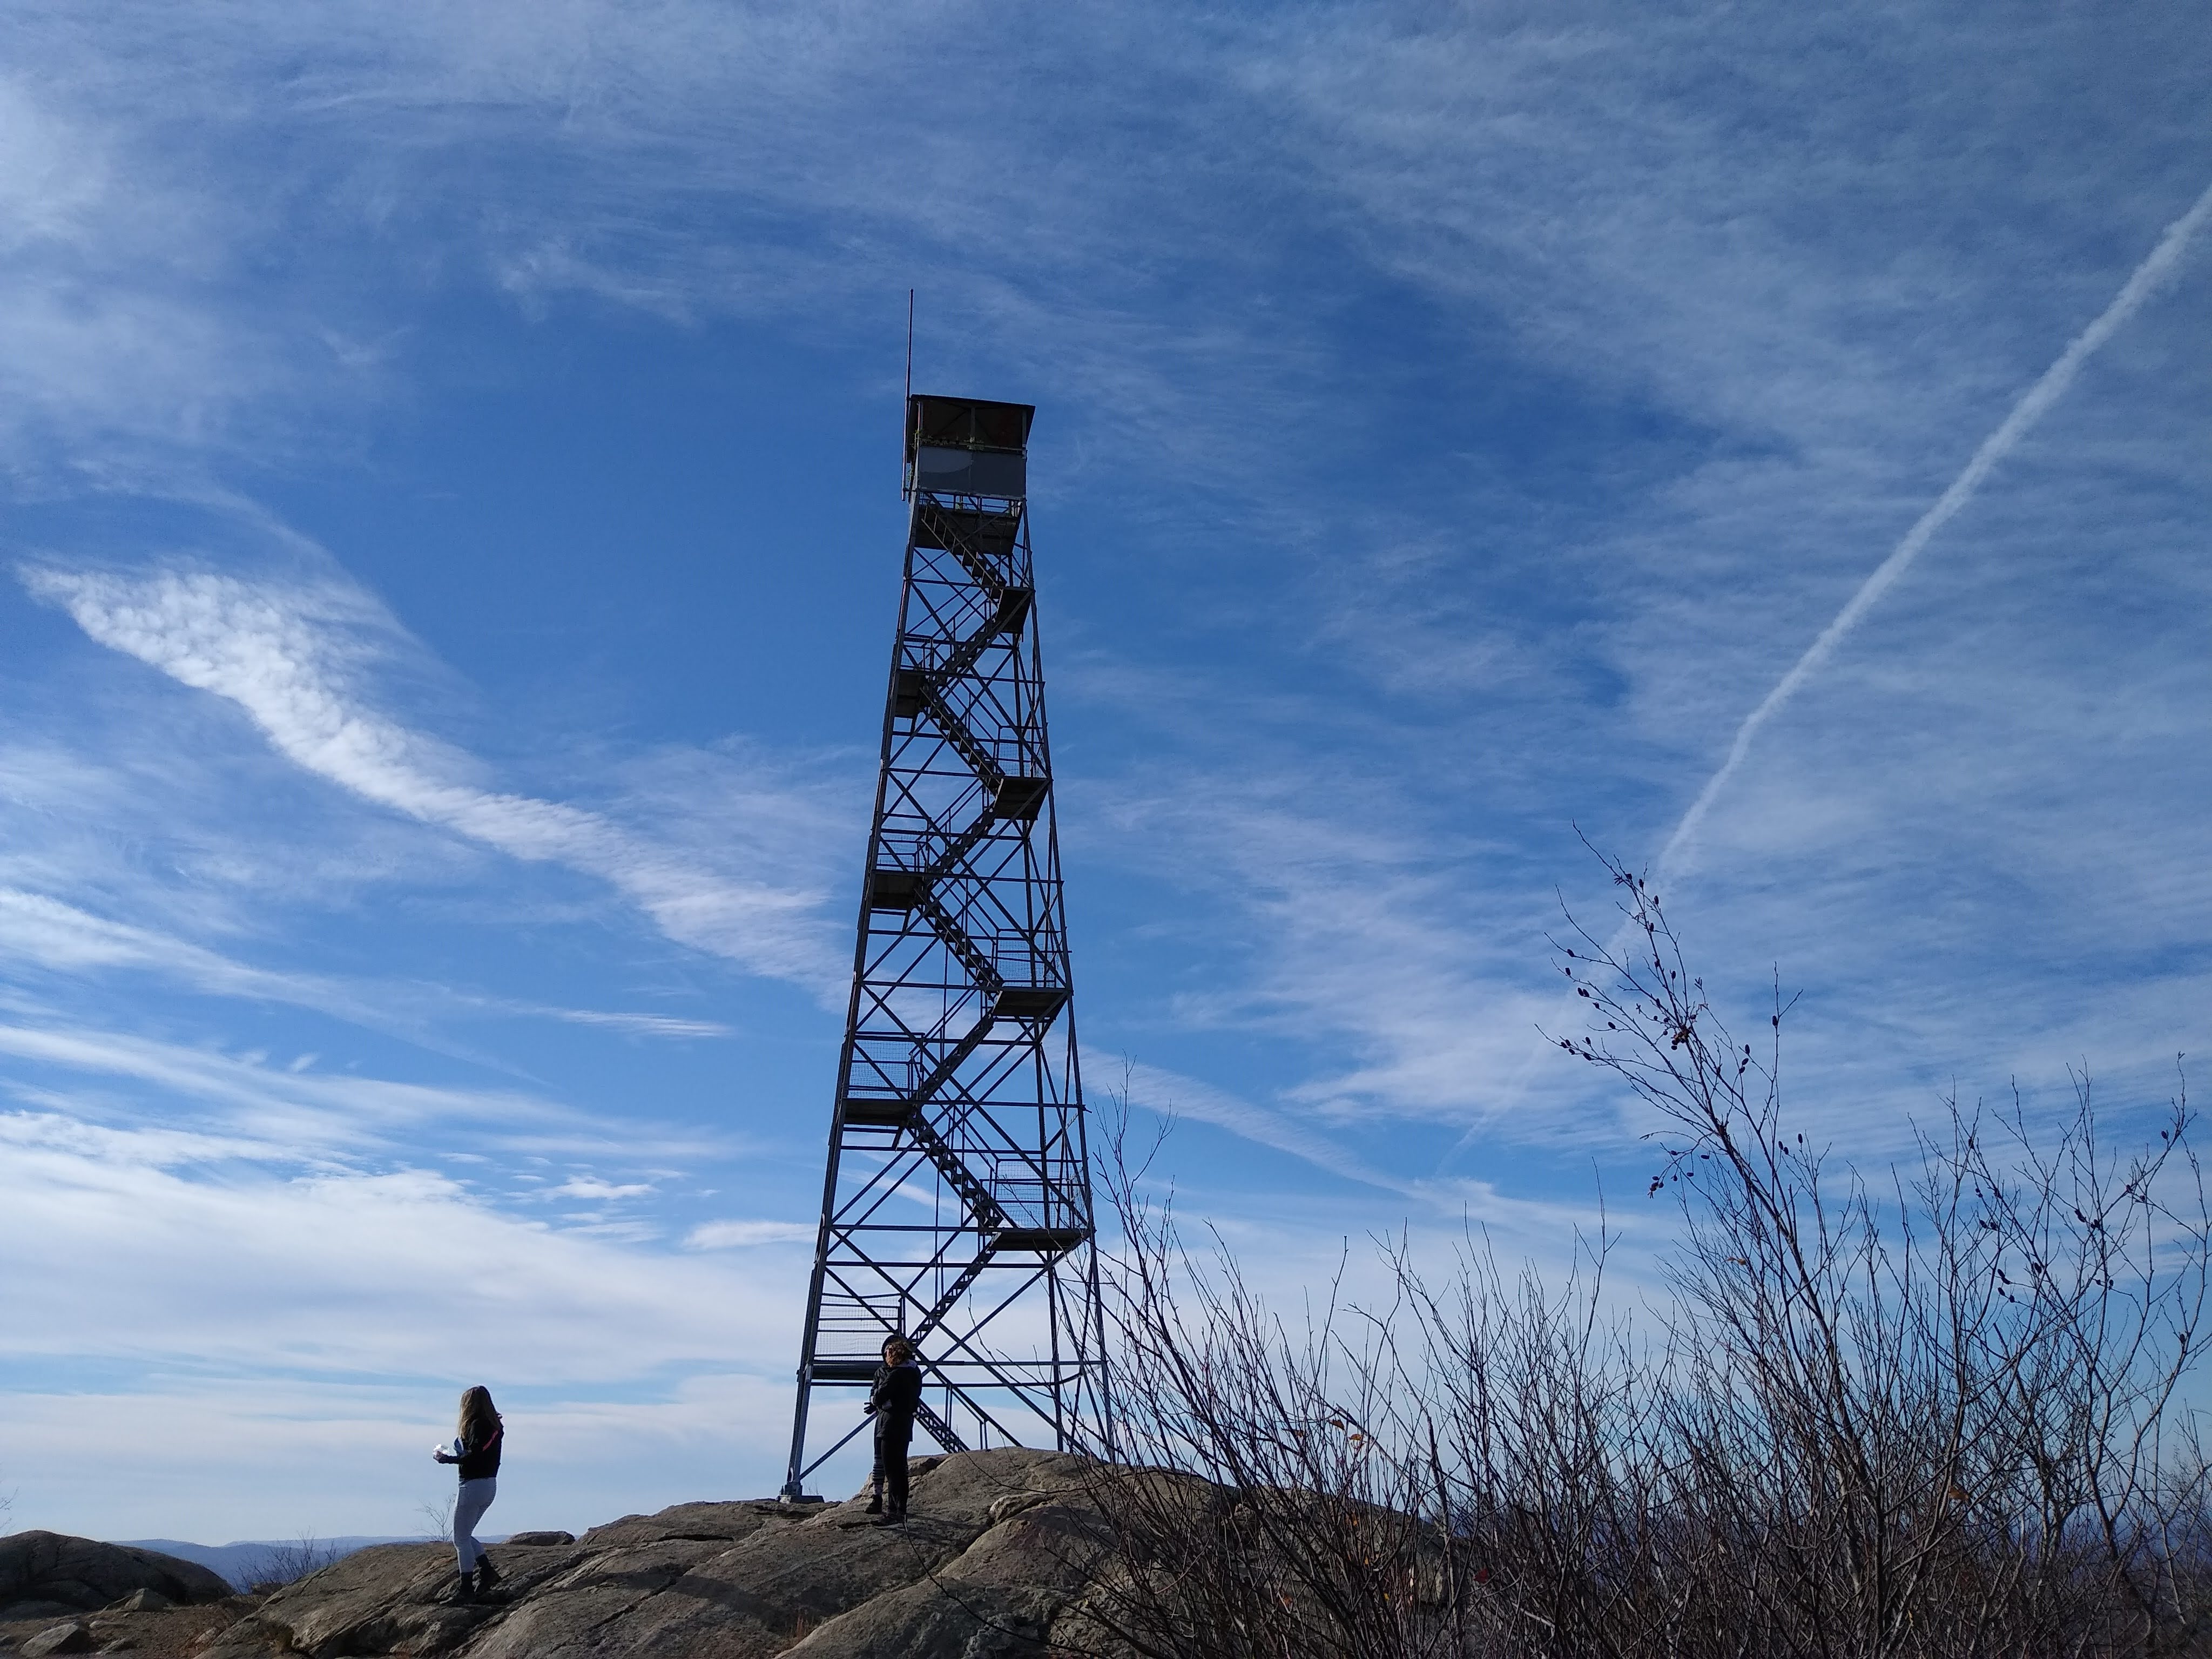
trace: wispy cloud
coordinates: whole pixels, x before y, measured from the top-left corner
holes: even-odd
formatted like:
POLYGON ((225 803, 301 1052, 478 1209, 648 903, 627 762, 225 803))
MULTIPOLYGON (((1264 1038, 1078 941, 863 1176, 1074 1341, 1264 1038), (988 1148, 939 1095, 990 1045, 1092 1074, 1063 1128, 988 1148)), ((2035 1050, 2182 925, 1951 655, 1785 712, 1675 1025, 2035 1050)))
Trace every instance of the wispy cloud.
MULTIPOLYGON (((424 1125, 498 1126, 510 1132, 536 1129, 568 1135, 591 1132, 590 1120, 571 1109, 523 1091, 457 1088, 272 1066, 264 1057, 237 1056, 132 1035, 67 1025, 48 1018, 35 1024, 0 1022, 0 1053, 42 1067, 128 1081, 191 1104, 234 1134, 250 1136, 274 1159, 298 1163, 390 1147, 395 1132, 424 1125)), ((29 1088, 19 1073, 10 1085, 19 1095, 29 1088)))
MULTIPOLYGON (((1383 1167, 1358 1151, 1350 1139, 1315 1126, 1297 1101, 1262 1106, 1197 1079, 1132 1061, 1118 1074, 1126 1080, 1127 1103, 1161 1117, 1205 1124, 1302 1161, 1334 1182, 1346 1182, 1395 1195, 1407 1206, 1395 1216, 1368 1211, 1368 1232, 1412 1224, 1431 1235, 1437 1226, 1472 1225, 1494 1230, 1509 1249, 1535 1247, 1550 1249, 1595 1224, 1596 1211, 1589 1202, 1564 1202, 1510 1194, 1491 1181, 1443 1176, 1414 1177, 1383 1167)), ((1204 1159, 1189 1166, 1195 1184, 1219 1206, 1223 1196, 1218 1179, 1207 1179, 1204 1159)), ((1177 1148, 1170 1146, 1165 1163, 1178 1165, 1177 1148)), ((1093 1060, 1092 1075, 1112 1075, 1093 1060)))
POLYGON ((674 1039, 726 1038, 733 1034, 731 1027, 722 1023, 663 1016, 575 1009, 556 1009, 548 1011, 552 1017, 566 1022, 623 1031, 636 1035, 674 1039))
POLYGON ((650 1183, 616 1183, 592 1177, 573 1177, 555 1187, 547 1188, 542 1195, 546 1199, 564 1198, 603 1202, 644 1197, 652 1194, 656 1188, 650 1183))
POLYGON ((1286 1153, 1329 1174, 1407 1197, 1414 1195, 1413 1183, 1378 1170, 1344 1146, 1281 1111, 1265 1109, 1216 1086, 1154 1066, 1131 1063, 1124 1072, 1129 1103, 1164 1118, 1185 1118, 1221 1128, 1243 1139, 1286 1153))
POLYGON ((347 1007, 350 1000, 334 984, 317 977, 259 969, 163 932, 100 917, 51 896, 0 886, 0 950, 46 968, 65 971, 119 968, 155 970, 212 994, 261 998, 333 1010, 347 1007))
MULTIPOLYGON (((1282 1092, 1318 1125, 1389 1119, 1455 1124, 1487 1108, 1502 1067, 1525 1052, 1524 1033, 1548 1000, 1529 980, 1526 958, 1540 949, 1551 896, 1486 873, 1517 863, 1504 848, 1461 839, 1402 779, 1357 752, 1341 775, 1320 775, 1285 757, 1278 770, 1261 765, 1262 740, 1245 726, 1242 770, 1150 767, 1141 782, 1085 788, 1076 799, 1118 833, 1099 850, 1119 880, 1166 881, 1197 901, 1187 924, 1162 918, 1164 959, 1197 951, 1207 971, 1168 977, 1150 1017, 1192 1028, 1264 1030, 1296 1077, 1282 1092), (1233 957, 1207 936, 1237 942, 1233 957), (1237 963, 1233 976, 1219 971, 1224 956, 1237 963)), ((1532 1121, 1519 1132, 1540 1139, 1560 1132, 1561 1125, 1532 1121)))
POLYGON ((702 1250, 749 1248, 760 1245, 810 1243, 815 1239, 817 1229, 813 1224, 754 1219, 744 1220, 732 1219, 706 1223, 695 1227, 686 1235, 684 1242, 689 1249, 702 1250))
POLYGON ((140 576, 25 566, 21 578, 33 594, 64 608, 93 640, 151 665, 184 684, 234 702, 288 759, 360 797, 526 860, 557 862, 609 882, 673 940, 733 959, 757 973, 798 981, 818 991, 836 986, 834 957, 817 909, 823 894, 714 874, 594 812, 532 797, 487 790, 467 780, 481 769, 451 746, 400 724, 369 706, 359 684, 391 622, 365 595, 347 587, 280 586, 209 572, 167 571, 140 576))
POLYGON ((260 969, 169 933, 101 917, 46 896, 0 885, 0 954, 61 974, 81 975, 95 970, 125 969, 155 973, 195 993, 291 1004, 367 1026, 422 1036, 431 1030, 434 1019, 524 1016, 666 1040, 721 1039, 732 1036, 732 1028, 722 1022, 629 1012, 550 1006, 457 989, 399 983, 349 984, 324 975, 260 969))

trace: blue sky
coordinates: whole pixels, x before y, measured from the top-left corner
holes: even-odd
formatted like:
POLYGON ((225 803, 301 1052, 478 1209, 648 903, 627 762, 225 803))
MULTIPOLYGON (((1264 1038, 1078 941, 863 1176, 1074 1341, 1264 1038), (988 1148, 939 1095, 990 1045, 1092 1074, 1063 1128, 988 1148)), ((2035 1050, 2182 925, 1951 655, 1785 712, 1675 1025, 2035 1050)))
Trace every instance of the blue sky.
POLYGON ((1560 902, 1602 915, 1605 880, 1576 836, 1658 871, 1695 959, 1735 1006, 1802 987, 1789 1063, 1798 1121, 1864 1160, 1895 1153, 1948 1087, 2057 1105, 2083 1065, 2118 1113, 2161 1103, 2212 1032, 2210 378, 2206 373, 2212 42, 2195 7, 1152 6, 171 3, 14 8, 0 91, 0 1480, 16 1524, 122 1537, 407 1532, 443 1487, 423 1451, 464 1383, 489 1382, 518 1428, 498 1522, 551 1526, 777 1486, 902 541, 895 467, 906 291, 918 290, 917 386, 1036 404, 1031 504, 1081 1025, 1091 1088, 1180 1118, 1164 1161, 1186 1211, 1214 1220, 1291 1297, 1367 1232, 1486 1225, 1508 1253, 1558 1261, 1603 1193, 1632 1266, 1664 1242, 1636 1113, 1534 1035, 1563 1018, 1548 945, 1560 902), (1675 836, 1754 713, 1804 660, 1686 837, 1675 836), (1996 434, 1970 500, 1906 540, 1996 434), (1805 656, 1902 544, 1907 556, 1828 647, 1805 656))

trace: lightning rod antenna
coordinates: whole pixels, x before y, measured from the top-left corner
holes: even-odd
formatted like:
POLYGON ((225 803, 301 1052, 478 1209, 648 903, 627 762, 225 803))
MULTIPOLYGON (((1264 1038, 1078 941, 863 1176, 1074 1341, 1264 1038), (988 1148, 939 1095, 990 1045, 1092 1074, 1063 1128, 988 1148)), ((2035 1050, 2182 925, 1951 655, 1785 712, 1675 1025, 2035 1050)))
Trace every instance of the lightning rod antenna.
MULTIPOLYGON (((902 423, 910 423, 912 419, 912 368, 915 290, 909 288, 907 325, 903 397, 902 410, 902 423)), ((908 459, 904 448, 910 439, 909 434, 902 436, 902 495, 906 494, 907 478, 906 469, 908 459)))

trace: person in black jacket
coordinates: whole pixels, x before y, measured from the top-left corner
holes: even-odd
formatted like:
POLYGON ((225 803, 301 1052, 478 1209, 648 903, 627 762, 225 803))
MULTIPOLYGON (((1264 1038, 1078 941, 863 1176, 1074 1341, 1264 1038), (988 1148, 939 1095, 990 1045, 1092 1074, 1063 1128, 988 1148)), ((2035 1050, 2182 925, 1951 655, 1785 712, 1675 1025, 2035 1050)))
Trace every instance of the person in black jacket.
POLYGON ((466 1389, 460 1400, 456 1439, 433 1451, 437 1462, 458 1465, 459 1488, 452 1519, 459 1576, 456 1600, 466 1601, 489 1589, 499 1577, 486 1552, 473 1536, 475 1527, 494 1499, 503 1443, 503 1425, 487 1389, 480 1385, 466 1389))
POLYGON ((872 1497, 866 1513, 882 1515, 879 1525, 898 1525, 906 1519, 909 1489, 908 1449, 922 1390, 922 1375, 913 1345, 904 1336, 894 1335, 883 1344, 883 1362, 877 1370, 866 1410, 874 1416, 872 1497), (884 1503, 886 1484, 889 1489, 889 1509, 884 1503))

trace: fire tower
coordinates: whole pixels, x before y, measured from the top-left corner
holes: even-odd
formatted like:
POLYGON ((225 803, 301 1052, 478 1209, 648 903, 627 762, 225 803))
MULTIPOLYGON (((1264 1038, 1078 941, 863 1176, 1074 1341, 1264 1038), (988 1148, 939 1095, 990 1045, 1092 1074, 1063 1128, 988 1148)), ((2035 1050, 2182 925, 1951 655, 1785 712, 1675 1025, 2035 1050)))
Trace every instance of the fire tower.
POLYGON ((1103 1377, 1091 1199, 1025 506, 1030 405, 912 395, 906 407, 905 490, 910 511, 898 628, 884 721, 879 780, 860 903, 849 1012, 837 1073, 821 1219, 800 1351, 787 1496, 799 1498, 807 1475, 867 1425, 859 1409, 890 1334, 915 1341, 927 1383, 918 1424, 948 1452, 990 1443, 1087 1444, 1103 1422, 1103 1377), (826 1393, 857 1419, 825 1425, 828 1448, 808 1458, 809 1408, 826 1393))

